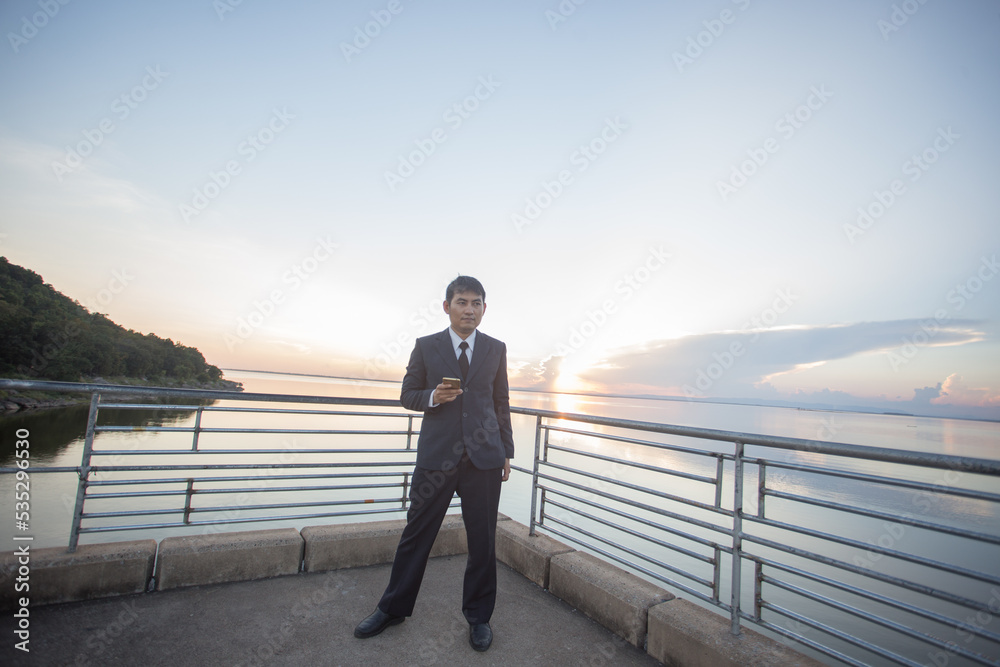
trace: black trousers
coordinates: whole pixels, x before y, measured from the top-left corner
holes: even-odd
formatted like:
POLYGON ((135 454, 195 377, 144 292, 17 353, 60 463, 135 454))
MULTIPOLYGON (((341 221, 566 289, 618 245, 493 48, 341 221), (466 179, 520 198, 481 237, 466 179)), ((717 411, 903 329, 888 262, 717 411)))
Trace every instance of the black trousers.
POLYGON ((463 586, 463 613, 470 624, 485 623, 490 620, 495 605, 496 584, 495 532, 501 485, 501 469, 479 470, 464 455, 457 467, 449 471, 435 471, 417 467, 413 473, 407 522, 397 548, 388 585, 378 605, 383 612, 396 616, 408 616, 412 614, 430 552, 454 493, 461 497, 461 508, 468 539, 468 557, 463 586))

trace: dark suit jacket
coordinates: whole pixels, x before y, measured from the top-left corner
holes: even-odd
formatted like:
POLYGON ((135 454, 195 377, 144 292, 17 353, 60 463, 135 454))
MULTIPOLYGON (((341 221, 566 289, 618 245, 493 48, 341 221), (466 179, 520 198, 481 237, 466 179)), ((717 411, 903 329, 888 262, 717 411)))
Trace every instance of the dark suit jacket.
POLYGON ((510 413, 505 344, 478 331, 467 377, 462 385, 463 393, 454 401, 429 408, 431 394, 444 377, 462 377, 449 331, 440 332, 417 339, 403 380, 400 401, 407 409, 424 412, 418 441, 417 466, 434 470, 446 470, 456 467, 465 450, 474 466, 483 470, 503 467, 505 458, 514 458, 514 449, 510 413))

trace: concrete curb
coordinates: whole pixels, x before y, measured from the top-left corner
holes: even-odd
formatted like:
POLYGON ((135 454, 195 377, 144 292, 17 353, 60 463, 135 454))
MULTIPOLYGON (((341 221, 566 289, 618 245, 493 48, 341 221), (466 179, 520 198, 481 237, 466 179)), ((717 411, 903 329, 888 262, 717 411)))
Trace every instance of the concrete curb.
POLYGON ((31 606, 86 600, 103 597, 141 593, 146 592, 157 549, 157 541, 150 539, 115 543, 84 545, 71 554, 64 547, 54 547, 28 551, 27 563, 23 563, 26 557, 13 551, 0 554, 0 579, 8 583, 0 594, 0 607, 13 608, 21 597, 28 598, 31 606), (17 592, 14 581, 21 565, 27 565, 30 571, 26 583, 29 590, 17 592))
POLYGON ((514 521, 498 522, 496 537, 496 553, 499 560, 544 589, 549 588, 550 562, 553 556, 574 551, 574 549, 546 535, 536 533, 535 537, 529 535, 529 527, 514 521))
POLYGON ((648 613, 648 654, 670 667, 823 667, 821 663, 746 627, 741 627, 741 635, 731 635, 729 619, 685 600, 676 599, 651 607, 648 613))
MULTIPOLYGON (((159 544, 150 540, 80 546, 72 555, 61 548, 29 550, 30 594, 16 592, 15 583, 23 556, 15 552, 0 553, 0 608, 14 608, 20 596, 29 597, 31 607, 147 592, 153 570, 158 591, 205 584, 265 579, 282 575, 391 563, 405 520, 375 522, 306 527, 300 532, 292 528, 167 538, 159 544)), ((528 526, 498 515, 496 549, 499 560, 635 646, 669 667, 818 667, 823 664, 745 626, 738 637, 730 634, 728 617, 675 597, 671 593, 633 574, 585 552, 577 551, 546 535, 528 536, 528 526)), ((446 516, 431 556, 466 554, 468 545, 461 515, 446 516)))
POLYGON ((161 541, 157 558, 155 578, 158 590, 197 585, 258 579, 299 573, 304 541, 299 532, 292 528, 181 537, 168 537, 161 541))
POLYGON ((647 630, 647 615, 650 607, 675 598, 671 593, 637 576, 599 559, 588 553, 576 551, 552 557, 550 565, 550 592, 573 606, 638 648, 645 649, 647 630))
MULTIPOLYGON (((300 531, 305 544, 303 572, 316 572, 380 564, 392 562, 406 519, 306 527, 300 531)), ((431 557, 467 553, 467 542, 464 524, 459 515, 447 515, 444 520, 431 552, 431 557)))

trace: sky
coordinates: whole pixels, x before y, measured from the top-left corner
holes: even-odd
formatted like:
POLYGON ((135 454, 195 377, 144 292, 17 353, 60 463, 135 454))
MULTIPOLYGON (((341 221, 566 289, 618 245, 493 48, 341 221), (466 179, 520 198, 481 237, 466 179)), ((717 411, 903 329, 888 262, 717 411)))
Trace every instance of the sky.
POLYGON ((766 401, 1000 418, 1000 187, 1000 6, 995 0, 810 2, 739 0, 684 2, 577 0, 302 2, 204 0, 163 3, 8 0, 0 5, 0 83, 0 254, 38 273, 56 289, 123 326, 196 347, 217 367, 399 380, 416 337, 445 329, 444 288, 458 273, 476 276, 488 291, 482 331, 507 342, 511 384, 526 388, 766 401))

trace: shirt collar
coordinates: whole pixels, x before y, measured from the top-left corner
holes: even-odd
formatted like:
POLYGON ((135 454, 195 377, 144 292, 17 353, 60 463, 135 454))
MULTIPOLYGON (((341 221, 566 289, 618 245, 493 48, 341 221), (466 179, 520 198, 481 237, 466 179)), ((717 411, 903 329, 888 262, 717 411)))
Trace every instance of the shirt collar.
MULTIPOLYGON (((463 340, 450 326, 448 329, 455 352, 457 357, 460 350, 459 346, 463 340)), ((473 332, 465 341, 468 345, 470 361, 475 344, 475 340, 479 330, 474 330, 473 332)))

